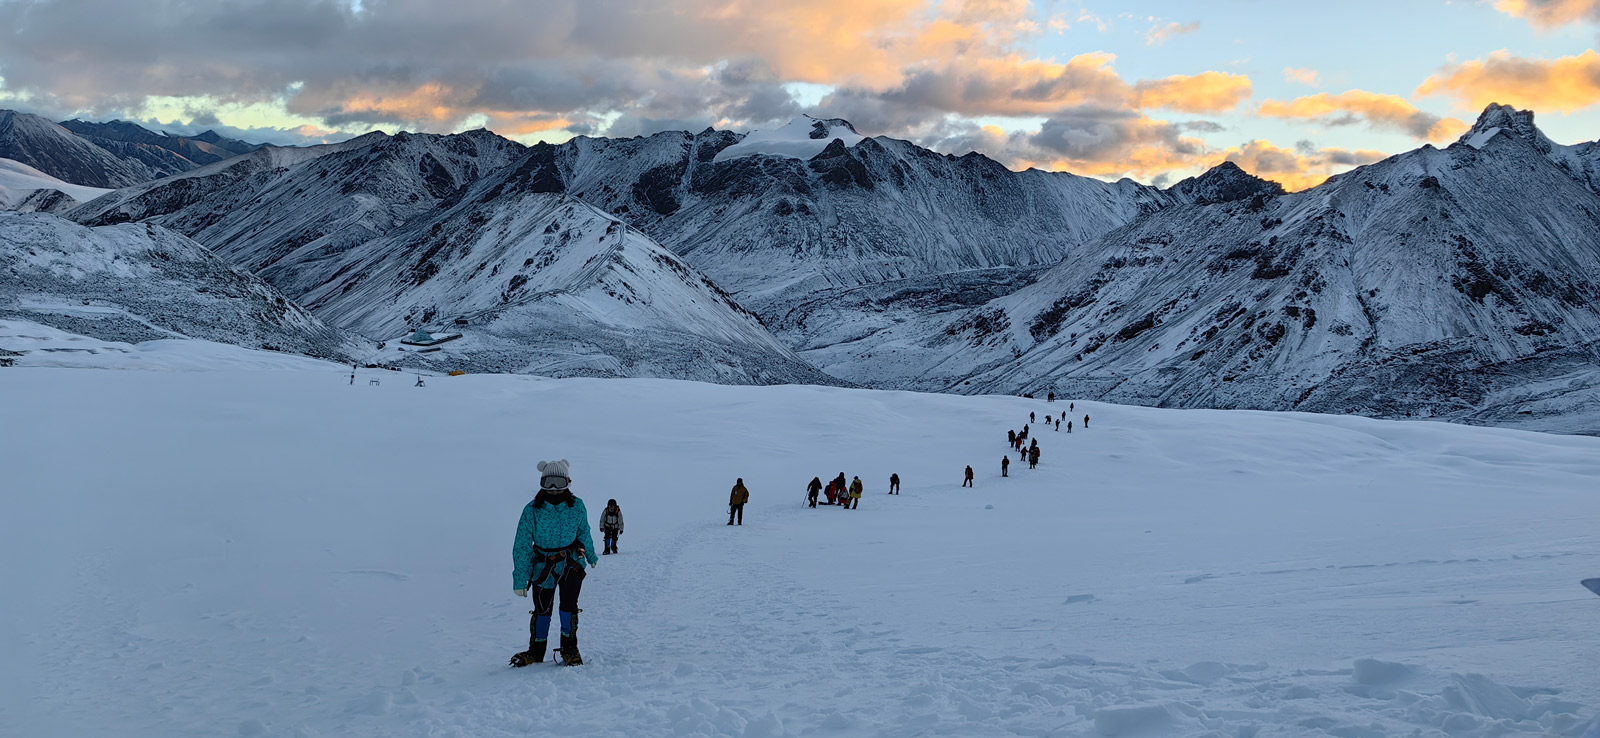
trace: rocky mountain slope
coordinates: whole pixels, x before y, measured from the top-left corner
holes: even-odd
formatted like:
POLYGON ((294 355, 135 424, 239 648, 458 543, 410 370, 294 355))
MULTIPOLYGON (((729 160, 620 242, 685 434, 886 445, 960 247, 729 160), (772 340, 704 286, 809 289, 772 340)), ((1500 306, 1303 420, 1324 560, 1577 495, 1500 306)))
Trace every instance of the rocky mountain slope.
POLYGON ((139 160, 126 158, 103 148, 42 117, 8 110, 0 110, 0 157, 23 163, 41 172, 69 183, 102 188, 118 188, 153 179, 161 175, 139 160))
MULTIPOLYGON (((295 281, 320 285, 301 296, 305 304, 326 320, 371 336, 397 340, 417 325, 465 334, 429 357, 437 368, 534 373, 551 376, 621 376, 668 377, 737 384, 840 383, 801 361, 714 283, 635 229, 577 199, 548 191, 537 166, 522 165, 485 178, 444 207, 396 232, 300 267, 295 281)), ((398 347, 384 357, 399 362, 398 347)))
POLYGON ((1059 393, 1162 406, 1285 409, 1510 422, 1600 433, 1600 222, 1600 199, 1571 163, 1587 147, 1553 147, 1534 127, 1531 113, 1495 106, 1457 143, 1443 150, 1429 146, 1351 171, 1307 191, 1282 196, 1263 191, 1245 201, 1177 206, 1155 212, 1093 241, 1028 287, 959 314, 904 324, 871 340, 805 354, 838 376, 885 386, 968 392, 1023 392, 1053 388, 1059 393))
POLYGON ((337 144, 296 149, 266 148, 173 177, 130 188, 74 211, 70 217, 90 225, 149 220, 194 238, 238 266, 261 274, 292 296, 320 285, 296 280, 291 276, 302 262, 318 260, 387 233, 413 217, 429 211, 484 174, 509 165, 524 150, 521 145, 482 130, 453 135, 373 133, 337 144))
POLYGON ((1113 183, 1056 172, 1013 172, 983 155, 947 156, 889 138, 861 138, 844 121, 804 121, 802 128, 834 137, 804 160, 771 144, 752 146, 736 133, 709 130, 696 134, 669 132, 633 139, 578 138, 545 151, 561 190, 620 216, 686 258, 764 317, 775 318, 818 290, 850 288, 975 269, 1056 264, 1073 246, 1174 201, 1162 191, 1126 180, 1113 183))
POLYGON ((188 238, 147 223, 88 228, 48 214, 0 214, 0 316, 51 326, 70 333, 124 343, 170 338, 194 338, 344 361, 367 351, 365 341, 326 325, 260 279, 235 269, 188 238))

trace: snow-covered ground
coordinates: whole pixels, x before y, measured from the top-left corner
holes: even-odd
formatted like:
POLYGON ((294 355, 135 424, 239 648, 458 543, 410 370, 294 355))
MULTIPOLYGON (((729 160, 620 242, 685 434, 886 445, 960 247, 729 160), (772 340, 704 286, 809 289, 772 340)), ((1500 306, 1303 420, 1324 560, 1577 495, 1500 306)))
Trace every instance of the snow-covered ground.
MULTIPOLYGON (((522 376, 414 377, 346 367, 176 340, 146 352, 133 372, 23 366, 1 369, 0 734, 8 736, 787 736, 1386 736, 1580 735, 1600 702, 1594 638, 1600 602, 1576 583, 1600 572, 1593 522, 1600 482, 1600 439, 1441 424, 1242 411, 1168 410, 1078 402, 1074 433, 1039 430, 1041 467, 998 477, 1006 429, 1067 408, 1062 402, 790 386, 738 387, 655 380, 545 380, 522 376), (592 515, 616 497, 629 525, 619 547, 585 582, 580 635, 586 666, 503 666, 526 643, 528 602, 511 596, 510 540, 543 458, 567 458, 592 515), (802 509, 804 483, 844 471, 867 486, 860 510, 802 509), (725 526, 726 494, 736 476, 753 492, 743 527, 725 526), (206 363, 188 353, 227 354, 226 369, 174 372, 206 363), (884 495, 891 471, 904 478, 903 496, 884 495), (959 487, 963 464, 978 470, 975 489, 959 487)), ((68 340, 35 335, 35 349, 68 340)))
POLYGON ((52 189, 60 191, 80 202, 87 202, 112 190, 71 184, 42 172, 35 168, 8 158, 0 158, 0 208, 5 208, 19 202, 35 190, 52 189))

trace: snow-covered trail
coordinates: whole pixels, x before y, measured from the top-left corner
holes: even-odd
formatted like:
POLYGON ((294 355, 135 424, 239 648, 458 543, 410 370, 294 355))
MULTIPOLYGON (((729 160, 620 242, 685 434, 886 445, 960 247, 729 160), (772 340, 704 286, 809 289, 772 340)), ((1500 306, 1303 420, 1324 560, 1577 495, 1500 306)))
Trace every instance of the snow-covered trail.
POLYGON ((1006 430, 1066 403, 798 387, 738 388, 652 380, 540 380, 524 377, 428 378, 366 372, 350 387, 347 368, 167 372, 0 369, 6 486, 0 536, 6 597, 0 615, 0 664, 0 735, 508 735, 1342 735, 1578 735, 1600 701, 1593 634, 1600 603, 1576 584, 1600 570, 1592 520, 1600 478, 1600 440, 1446 425, 1270 413, 1162 410, 1078 403, 1093 423, 1072 433, 1033 429, 1044 451, 1039 469, 997 474, 1006 430), (571 459, 575 487, 596 517, 609 496, 621 501, 629 530, 584 585, 581 668, 502 666, 526 642, 527 601, 511 597, 509 543, 540 458, 571 459), (860 510, 802 509, 804 482, 844 472, 867 483, 860 510), (744 526, 726 527, 726 494, 736 475, 753 491, 744 526), (902 497, 883 495, 891 471, 905 479, 902 497), (958 487, 966 463, 979 471, 975 490, 958 487))

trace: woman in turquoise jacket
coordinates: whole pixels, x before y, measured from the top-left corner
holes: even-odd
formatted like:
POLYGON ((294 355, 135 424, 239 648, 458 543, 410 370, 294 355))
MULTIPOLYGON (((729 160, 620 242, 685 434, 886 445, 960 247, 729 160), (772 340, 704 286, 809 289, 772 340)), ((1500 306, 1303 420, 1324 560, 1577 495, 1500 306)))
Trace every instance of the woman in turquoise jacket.
POLYGON ((569 490, 569 463, 565 460, 540 462, 537 468, 541 473, 540 492, 523 510, 513 546, 513 589, 516 596, 534 595, 529 649, 513 656, 509 664, 518 667, 543 661, 556 591, 560 588, 560 658, 567 665, 582 664, 576 640, 578 598, 587 568, 598 566, 598 557, 594 551, 586 505, 569 490))

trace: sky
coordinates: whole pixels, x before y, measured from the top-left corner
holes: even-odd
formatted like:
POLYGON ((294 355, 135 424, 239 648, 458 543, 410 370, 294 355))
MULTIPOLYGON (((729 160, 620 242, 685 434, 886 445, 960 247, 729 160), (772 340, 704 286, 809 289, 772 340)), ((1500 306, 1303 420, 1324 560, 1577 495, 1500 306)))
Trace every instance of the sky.
POLYGON ((714 127, 742 131, 776 127, 801 114, 845 118, 862 134, 903 138, 952 155, 977 150, 1015 169, 1034 167, 1165 185, 1226 160, 1298 190, 1329 176, 1427 143, 1447 146, 1493 101, 1533 110, 1543 131, 1560 144, 1600 139, 1600 0, 1342 0, 1330 3, 1045 0, 118 0, 0 0, 0 106, 62 119, 125 119, 180 134, 211 129, 248 140, 290 145, 339 140, 376 129, 448 133, 482 127, 526 143, 714 127))

